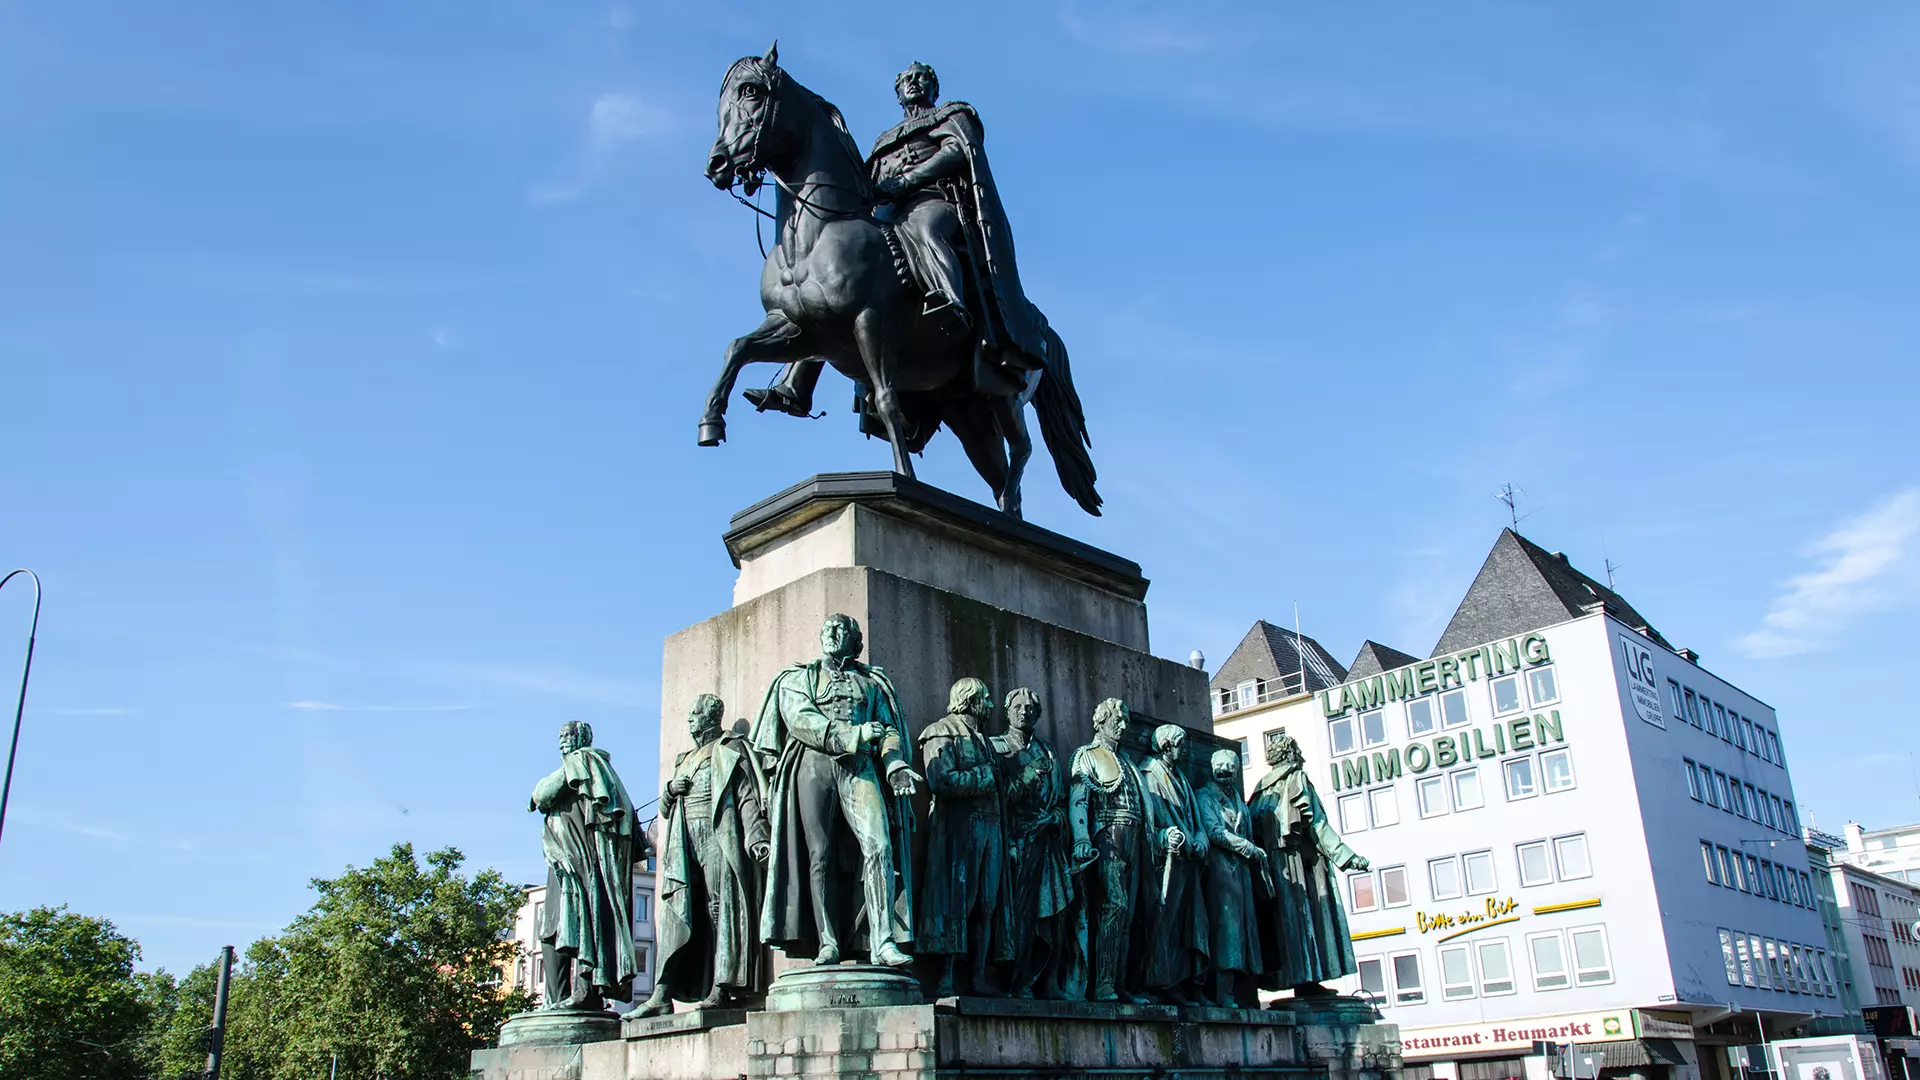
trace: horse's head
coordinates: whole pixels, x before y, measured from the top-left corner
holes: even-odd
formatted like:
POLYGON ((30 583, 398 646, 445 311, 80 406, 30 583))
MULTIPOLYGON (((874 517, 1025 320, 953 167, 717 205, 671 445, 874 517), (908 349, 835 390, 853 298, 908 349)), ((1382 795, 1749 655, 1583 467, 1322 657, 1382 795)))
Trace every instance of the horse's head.
POLYGON ((719 188, 730 190, 736 181, 744 181, 749 196, 758 188, 760 173, 780 160, 794 146, 795 135, 787 129, 795 120, 790 111, 783 117, 779 103, 788 91, 789 79, 777 64, 777 41, 763 57, 743 57, 730 67, 722 84, 718 110, 718 132, 711 150, 705 175, 719 188))

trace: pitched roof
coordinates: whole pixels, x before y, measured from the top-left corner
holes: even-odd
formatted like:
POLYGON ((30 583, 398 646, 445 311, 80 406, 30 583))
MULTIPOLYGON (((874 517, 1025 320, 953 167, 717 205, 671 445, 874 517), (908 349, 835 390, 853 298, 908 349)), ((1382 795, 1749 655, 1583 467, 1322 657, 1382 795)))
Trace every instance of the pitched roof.
POLYGON ((1370 640, 1365 641, 1347 673, 1347 681, 1379 674, 1418 662, 1419 658, 1370 640))
POLYGON ((1250 679, 1278 680, 1285 676, 1297 676, 1302 670, 1300 651, 1305 651, 1305 691, 1315 691, 1337 685, 1346 680, 1346 670, 1315 640, 1259 619, 1211 679, 1211 689, 1232 688, 1250 679))
POLYGON ((1673 648, 1623 597, 1571 566, 1564 554, 1547 551, 1508 528, 1503 529, 1482 567, 1430 655, 1437 656, 1549 626, 1602 609, 1664 647, 1673 648))

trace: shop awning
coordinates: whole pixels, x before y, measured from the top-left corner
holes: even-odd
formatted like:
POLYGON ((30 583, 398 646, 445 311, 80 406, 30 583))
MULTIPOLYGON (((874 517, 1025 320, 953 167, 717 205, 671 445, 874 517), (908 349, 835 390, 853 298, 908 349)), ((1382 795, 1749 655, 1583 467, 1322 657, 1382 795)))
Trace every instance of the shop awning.
POLYGON ((1596 1049, 1602 1054, 1602 1069, 1635 1068, 1653 1065, 1687 1065, 1687 1058, 1674 1040, 1662 1038, 1645 1039, 1595 1044, 1580 1048, 1586 1052, 1596 1049))

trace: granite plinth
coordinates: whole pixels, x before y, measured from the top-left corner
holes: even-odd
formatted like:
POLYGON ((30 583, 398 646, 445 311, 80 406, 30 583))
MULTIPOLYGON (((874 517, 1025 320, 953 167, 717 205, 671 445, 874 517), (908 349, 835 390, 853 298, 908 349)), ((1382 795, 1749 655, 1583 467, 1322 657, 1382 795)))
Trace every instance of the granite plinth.
POLYGON ((844 964, 840 965, 793 967, 779 973, 766 994, 766 1008, 770 1011, 865 1008, 920 1004, 924 996, 919 982, 902 971, 884 966, 844 964))

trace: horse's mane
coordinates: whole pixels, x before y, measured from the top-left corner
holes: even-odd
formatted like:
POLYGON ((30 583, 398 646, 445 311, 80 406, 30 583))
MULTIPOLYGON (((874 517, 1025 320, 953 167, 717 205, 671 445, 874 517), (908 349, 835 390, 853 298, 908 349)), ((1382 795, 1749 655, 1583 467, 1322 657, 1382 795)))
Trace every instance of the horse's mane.
POLYGON ((777 72, 819 110, 830 123, 837 145, 846 155, 854 167, 855 174, 860 177, 864 195, 872 193, 864 189, 870 186, 865 159, 849 130, 843 115, 837 106, 802 84, 789 73, 773 65, 768 65, 762 57, 748 56, 736 61, 729 69, 723 81, 723 91, 734 83, 743 66, 751 64, 751 72, 764 78, 771 84, 774 80, 771 76, 777 72))

